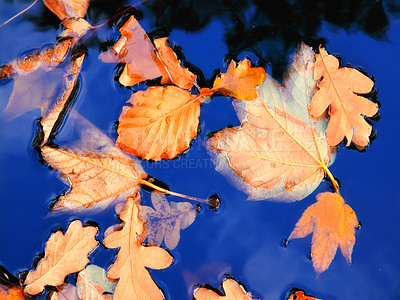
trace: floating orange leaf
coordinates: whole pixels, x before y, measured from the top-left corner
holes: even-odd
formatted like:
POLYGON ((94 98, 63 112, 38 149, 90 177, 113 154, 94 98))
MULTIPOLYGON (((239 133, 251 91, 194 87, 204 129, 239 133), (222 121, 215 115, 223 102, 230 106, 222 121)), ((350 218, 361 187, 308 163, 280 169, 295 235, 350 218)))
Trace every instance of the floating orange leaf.
POLYGON ((164 239, 165 245, 168 249, 173 250, 178 245, 180 238, 180 231, 190 226, 194 221, 197 214, 197 210, 195 206, 188 202, 168 202, 165 195, 157 192, 153 192, 151 198, 154 209, 148 206, 141 206, 141 212, 140 217, 145 221, 145 225, 147 232, 147 237, 149 245, 160 245, 164 239))
POLYGON ((163 295, 161 291, 152 279, 147 269, 163 269, 168 267, 172 263, 173 257, 165 250, 156 246, 149 246, 145 247, 141 243, 144 230, 143 222, 138 216, 140 209, 138 202, 140 200, 138 192, 135 197, 131 197, 127 200, 125 208, 119 215, 120 219, 124 222, 122 229, 113 227, 108 235, 104 238, 104 245, 108 248, 120 248, 115 262, 108 272, 108 277, 112 279, 119 279, 113 295, 114 299, 126 299, 139 300, 146 299, 151 300, 164 299, 163 295))
POLYGON ((266 73, 263 67, 258 67, 252 68, 249 60, 245 59, 236 66, 234 61, 232 60, 230 64, 226 73, 221 73, 220 77, 216 78, 213 85, 212 92, 218 92, 224 95, 233 97, 240 100, 255 100, 259 95, 259 91, 255 88, 258 86, 264 81, 266 77, 266 73))
POLYGON ((303 199, 315 189, 323 179, 326 171, 331 179, 335 182, 327 167, 333 161, 332 153, 324 134, 326 120, 314 120, 309 117, 308 107, 313 92, 314 82, 312 69, 314 60, 314 52, 310 48, 303 44, 298 50, 297 54, 288 74, 284 79, 283 86, 268 76, 259 89, 260 97, 252 101, 235 101, 234 105, 242 125, 234 128, 226 128, 216 133, 208 142, 214 156, 217 170, 227 174, 249 195, 249 199, 259 200, 269 198, 279 201, 294 201, 303 199))
POLYGON ((125 106, 119 120, 117 146, 127 152, 145 159, 151 159, 156 160, 173 158, 188 148, 191 140, 196 136, 199 122, 201 96, 193 95, 188 91, 172 86, 162 87, 158 86, 149 88, 145 91, 141 91, 134 93, 129 101, 133 106, 125 106))
POLYGON ((372 128, 366 121, 363 116, 371 117, 378 113, 378 105, 359 95, 369 93, 372 89, 374 85, 373 81, 355 69, 343 67, 339 69, 339 62, 337 58, 331 55, 328 55, 324 48, 320 48, 320 54, 316 55, 316 59, 314 71, 315 80, 321 80, 318 84, 319 89, 315 94, 310 105, 310 111, 311 115, 318 117, 324 114, 329 107, 330 120, 326 133, 329 145, 335 146, 341 142, 346 136, 348 146, 352 141, 356 146, 364 147, 368 145, 372 128))
POLYGON ((337 193, 330 193, 326 192, 317 195, 318 202, 308 207, 299 220, 296 225, 288 240, 298 238, 302 238, 313 232, 311 251, 313 266, 317 273, 323 273, 329 266, 334 257, 339 245, 343 255, 350 264, 351 262, 351 256, 355 242, 355 229, 358 225, 358 221, 356 215, 351 207, 346 204, 341 196, 337 193))
POLYGON ((31 299, 28 295, 24 293, 23 288, 20 284, 19 280, 7 271, 4 267, 0 266, 0 299, 3 300, 24 300, 31 299))
POLYGON ((302 290, 300 290, 295 288, 291 290, 287 298, 287 300, 321 300, 323 299, 318 299, 314 297, 308 295, 302 290))
POLYGON ((119 79, 120 83, 126 86, 131 86, 145 80, 152 79, 162 76, 161 83, 163 84, 172 83, 184 89, 189 89, 193 86, 196 76, 187 69, 181 67, 180 63, 172 49, 167 45, 167 38, 154 39, 155 47, 149 38, 146 33, 132 15, 127 22, 120 28, 121 37, 109 51, 100 54, 99 58, 105 62, 118 62, 127 63, 119 79))
POLYGON ((242 285, 238 284, 235 280, 228 278, 223 281, 222 286, 226 296, 219 295, 213 291, 204 287, 198 288, 194 291, 194 299, 199 300, 224 300, 222 299, 229 300, 250 300, 255 299, 251 293, 247 292, 242 285))
POLYGON ((160 38, 154 40, 157 55, 163 65, 162 68, 160 65, 160 70, 163 75, 161 80, 161 84, 174 84, 183 89, 189 90, 193 85, 196 79, 196 76, 186 68, 182 67, 176 55, 171 48, 167 43, 167 38, 160 38))
POLYGON ((55 232, 49 239, 46 245, 45 256, 39 262, 36 269, 29 272, 24 283, 25 287, 25 292, 32 295, 35 295, 43 291, 44 287, 47 285, 57 286, 63 284, 65 277, 69 274, 81 271, 89 261, 88 254, 94 250, 98 243, 95 238, 98 231, 96 227, 86 226, 84 228, 79 220, 75 220, 70 224, 68 229, 64 234, 60 231, 55 232))

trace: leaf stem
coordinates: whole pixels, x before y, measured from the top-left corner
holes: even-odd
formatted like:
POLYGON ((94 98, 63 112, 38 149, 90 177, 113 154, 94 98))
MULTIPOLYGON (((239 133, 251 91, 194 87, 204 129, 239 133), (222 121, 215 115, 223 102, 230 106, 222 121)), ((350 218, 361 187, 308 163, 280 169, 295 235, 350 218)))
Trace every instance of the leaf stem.
POLYGON ((179 193, 174 192, 163 188, 156 185, 144 179, 140 179, 138 183, 143 184, 154 189, 163 193, 167 194, 186 199, 198 202, 205 203, 213 207, 219 206, 214 202, 216 201, 211 201, 207 199, 204 199, 196 197, 189 196, 179 193))
POLYGON ((32 4, 17 14, 10 18, 6 21, 4 23, 0 24, 0 28, 8 23, 22 14, 28 10, 35 5, 38 0, 35 0, 32 4))
POLYGON ((327 174, 334 187, 336 192, 339 194, 340 194, 339 191, 339 186, 337 182, 328 168, 325 164, 321 164, 321 166, 327 174))

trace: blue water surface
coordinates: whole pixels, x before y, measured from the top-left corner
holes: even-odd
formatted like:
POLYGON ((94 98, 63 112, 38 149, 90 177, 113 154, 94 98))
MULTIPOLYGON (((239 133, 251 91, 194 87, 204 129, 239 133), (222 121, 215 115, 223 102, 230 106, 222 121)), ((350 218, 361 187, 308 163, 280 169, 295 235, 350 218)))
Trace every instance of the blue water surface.
MULTIPOLYGON (((288 204, 265 201, 246 201, 247 196, 233 186, 229 180, 215 170, 205 147, 208 133, 239 123, 229 97, 215 96, 209 104, 203 104, 200 118, 201 132, 194 140, 190 149, 180 159, 155 163, 141 162, 146 172, 166 183, 173 191, 205 198, 216 192, 222 200, 221 207, 215 212, 203 205, 194 223, 182 232, 180 243, 171 253, 174 257, 174 265, 164 270, 150 272, 155 281, 163 290, 167 299, 190 299, 195 285, 208 283, 218 289, 226 273, 245 284, 248 290, 261 299, 285 299, 287 292, 293 287, 301 288, 318 298, 327 300, 380 299, 400 299, 400 219, 398 215, 400 208, 399 170, 400 124, 398 117, 400 109, 400 21, 389 13, 389 27, 384 38, 378 39, 356 30, 345 30, 325 22, 317 34, 327 39, 326 47, 331 53, 340 55, 343 63, 362 68, 374 78, 380 104, 380 120, 374 123, 377 137, 364 153, 341 146, 330 172, 341 180, 341 194, 349 205, 353 208, 362 224, 362 228, 357 232, 352 264, 348 265, 339 251, 327 272, 317 275, 308 256, 312 237, 290 241, 287 247, 283 245, 303 211, 314 202, 316 193, 330 190, 328 183, 324 181, 315 192, 302 201, 288 204)), ((59 180, 56 173, 40 162, 32 145, 40 110, 34 110, 10 121, 0 119, 0 263, 16 276, 18 272, 30 269, 34 257, 44 250, 46 240, 55 229, 66 228, 71 220, 78 218, 84 222, 91 220, 98 223, 100 231, 97 239, 102 240, 104 231, 118 221, 113 207, 101 212, 80 214, 73 213, 51 215, 48 205, 55 197, 69 188, 59 180)), ((99 46, 90 44, 80 77, 81 85, 74 108, 109 136, 115 140, 114 124, 131 92, 114 81, 115 65, 98 61, 99 46)), ((226 58, 228 51, 224 34, 224 20, 216 17, 203 29, 192 32, 177 28, 170 30, 170 42, 181 47, 187 61, 201 69, 206 79, 212 78, 215 69, 227 70, 226 58)), ((56 41, 57 28, 36 28, 29 19, 19 18, 0 29, 0 65, 34 49, 39 49, 56 41)), ((115 250, 105 250, 101 245, 91 258, 92 262, 106 268, 113 262, 115 250)), ((26 3, 1 0, 0 23, 25 7, 26 3)), ((55 142, 69 145, 75 138, 74 123, 67 119, 55 142)), ((9 80, 0 84, 0 110, 5 107, 14 83, 9 80)), ((118 39, 118 31, 114 28, 104 27, 97 32, 98 40, 118 39)), ((142 25, 147 32, 157 29, 144 9, 142 25)), ((44 4, 38 3, 27 14, 37 14, 44 4)), ((143 201, 149 203, 150 193, 142 190, 143 201)), ((268 64, 269 74, 275 66, 268 64)), ((171 201, 183 201, 176 198, 168 197, 171 201)))

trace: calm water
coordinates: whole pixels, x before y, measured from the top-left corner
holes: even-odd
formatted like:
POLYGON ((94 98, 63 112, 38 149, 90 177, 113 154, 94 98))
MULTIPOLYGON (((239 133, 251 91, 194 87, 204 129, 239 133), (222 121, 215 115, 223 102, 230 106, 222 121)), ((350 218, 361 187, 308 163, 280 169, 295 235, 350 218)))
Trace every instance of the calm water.
MULTIPOLYGON (((396 2, 386 1, 381 9, 386 21, 376 8, 373 12, 341 10, 336 17, 309 7, 308 16, 294 4, 289 10, 284 6, 292 1, 282 1, 282 7, 271 7, 271 14, 262 19, 257 14, 258 9, 250 2, 210 5, 193 2, 194 8, 182 0, 182 6, 151 2, 137 8, 143 13, 141 24, 147 32, 162 28, 170 30, 170 41, 181 47, 187 61, 199 68, 207 79, 212 77, 216 68, 226 69, 225 58, 236 55, 257 60, 279 79, 286 66, 287 57, 302 38, 315 45, 325 39, 327 50, 342 57, 342 63, 362 68, 374 77, 381 107, 380 111, 381 119, 373 123, 378 137, 365 152, 341 148, 330 171, 342 181, 341 193, 363 224, 362 229, 357 232, 352 265, 348 265, 339 252, 327 271, 317 277, 307 256, 310 249, 311 237, 292 241, 286 248, 282 247, 282 240, 287 238, 302 212, 315 201, 315 194, 329 189, 326 181, 311 195, 298 203, 281 204, 265 201, 251 202, 224 177, 215 170, 204 147, 207 133, 232 125, 239 124, 229 98, 216 97, 208 104, 203 105, 200 118, 201 132, 188 152, 177 160, 142 164, 146 171, 169 185, 172 190, 201 197, 217 193, 223 201, 217 213, 204 206, 194 223, 181 233, 181 240, 177 248, 171 252, 176 262, 164 271, 150 271, 153 278, 165 292, 167 299, 190 299, 194 284, 207 283, 218 288, 225 273, 244 283, 254 295, 263 299, 285 299, 286 292, 293 287, 301 288, 321 299, 400 299, 400 261, 398 251, 400 244, 400 197, 398 174, 400 165, 398 157, 400 124, 397 117, 400 107, 400 14, 396 2)), ((71 219, 92 220, 100 225, 99 240, 107 227, 117 222, 113 208, 97 213, 79 214, 69 213, 50 215, 48 206, 51 200, 67 189, 53 172, 39 162, 35 151, 31 145, 35 132, 35 121, 41 114, 37 109, 11 121, 0 120, 0 263, 14 274, 30 268, 34 257, 44 250, 44 244, 53 229, 66 228, 71 219)), ((118 38, 118 31, 104 26, 86 44, 89 53, 80 76, 81 88, 74 106, 78 111, 114 139, 113 126, 132 91, 120 87, 113 79, 115 74, 114 65, 102 63, 97 59, 100 44, 107 40, 118 38)), ((0 29, 0 64, 6 63, 22 54, 56 42, 58 20, 38 2, 35 7, 20 18, 0 29)), ((107 2, 89 5, 88 20, 97 25, 116 12, 119 3, 113 3, 107 11, 107 2)), ((1 0, 0 23, 25 7, 27 3, 1 0)), ((105 267, 112 262, 115 251, 101 248, 92 256, 92 262, 105 267)), ((75 138, 73 123, 67 120, 56 140, 58 144, 70 143, 75 138)), ((0 109, 4 108, 13 86, 12 80, 0 84, 0 109)), ((142 191, 143 202, 149 203, 150 193, 142 191)), ((327 3, 319 3, 320 7, 330 7, 327 3)), ((377 1, 363 1, 365 5, 377 1)))

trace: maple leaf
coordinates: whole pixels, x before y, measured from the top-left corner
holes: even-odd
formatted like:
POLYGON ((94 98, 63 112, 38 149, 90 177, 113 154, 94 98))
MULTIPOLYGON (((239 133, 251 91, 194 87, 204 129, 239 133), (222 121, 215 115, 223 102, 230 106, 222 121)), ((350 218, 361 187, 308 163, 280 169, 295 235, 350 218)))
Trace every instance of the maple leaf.
POLYGON ((167 45, 167 38, 154 39, 155 47, 146 33, 132 15, 127 22, 120 28, 121 37, 110 50, 99 55, 99 59, 105 62, 120 62, 127 63, 118 81, 123 85, 131 86, 145 80, 152 79, 162 76, 161 83, 163 84, 172 83, 184 89, 189 89, 193 86, 196 76, 186 69, 181 67, 180 63, 172 49, 167 45))
POLYGON ((211 92, 218 92, 226 96, 230 96, 240 100, 255 100, 259 95, 259 91, 255 88, 258 86, 264 81, 266 77, 266 73, 264 68, 260 67, 252 68, 249 60, 245 59, 236 66, 234 61, 232 60, 230 64, 226 73, 221 73, 220 77, 217 77, 214 82, 211 92))
POLYGON ((46 244, 45 255, 39 262, 35 270, 30 270, 24 282, 25 288, 25 292, 32 295, 35 295, 43 291, 44 287, 47 285, 57 286, 63 284, 65 277, 69 274, 78 272, 84 268, 89 261, 87 257, 99 243, 94 239, 98 231, 96 227, 86 226, 84 228, 79 220, 74 220, 69 226, 64 235, 61 231, 54 232, 46 244))
POLYGON ((259 200, 268 198, 286 202, 300 200, 310 194, 319 184, 323 179, 326 171, 337 188, 336 182, 327 167, 333 160, 333 155, 324 135, 326 119, 315 120, 310 117, 308 111, 308 106, 312 96, 314 86, 313 71, 314 53, 310 47, 303 44, 299 48, 296 56, 282 85, 268 76, 259 88, 260 95, 258 99, 251 101, 235 101, 234 105, 242 125, 240 127, 226 128, 216 133, 208 142, 217 170, 227 174, 232 177, 239 187, 249 195, 249 199, 259 200))
POLYGON ((108 300, 113 298, 110 296, 114 291, 116 284, 115 282, 112 282, 107 278, 105 270, 95 265, 88 265, 86 268, 78 273, 77 282, 77 288, 78 294, 81 300, 108 300))
POLYGON ((365 121, 364 116, 371 117, 378 113, 378 105, 359 95, 369 93, 372 89, 374 85, 373 81, 355 69, 343 67, 339 69, 339 62, 337 58, 331 55, 328 55, 324 48, 320 48, 320 54, 316 55, 316 59, 314 71, 315 80, 321 80, 318 84, 319 89, 315 94, 310 105, 310 111, 311 115, 318 117, 324 114, 329 106, 330 121, 326 133, 329 145, 335 146, 341 142, 345 136, 347 140, 347 147, 352 141, 356 146, 364 147, 368 145, 372 127, 365 121))
POLYGON ((317 195, 317 202, 306 209, 302 216, 297 223, 288 240, 298 238, 302 238, 313 232, 311 251, 313 266, 317 273, 323 273, 329 266, 334 257, 339 245, 343 255, 350 264, 351 262, 351 256, 355 242, 355 228, 358 227, 358 221, 356 215, 351 207, 344 203, 344 199, 337 193, 331 193, 325 192, 317 195))
POLYGON ((147 237, 149 245, 161 245, 163 239, 166 247, 172 250, 176 247, 180 239, 180 231, 190 226, 195 220, 197 213, 196 207, 187 202, 169 202, 163 194, 157 192, 153 192, 151 197, 153 208, 146 206, 141 206, 141 212, 140 217, 144 220, 147 233, 147 237))
POLYGON ((221 296, 209 289, 203 287, 197 288, 194 292, 194 298, 197 300, 224 300, 222 299, 229 300, 250 300, 255 299, 251 293, 247 292, 242 285, 238 284, 234 279, 228 278, 223 281, 222 286, 226 296, 221 296))
POLYGON ((172 86, 162 87, 158 86, 149 88, 145 91, 141 91, 137 92, 127 101, 134 106, 125 106, 119 120, 117 146, 127 152, 145 159, 151 159, 156 160, 173 158, 188 148, 191 140, 196 136, 199 122, 200 108, 200 103, 203 98, 197 95, 193 95, 188 91, 172 86))
POLYGON ((147 269, 163 269, 168 267, 172 262, 173 258, 167 251, 157 246, 144 246, 141 244, 142 238, 140 238, 144 231, 143 221, 138 218, 140 208, 138 203, 139 199, 139 192, 134 197, 130 197, 127 201, 124 209, 119 215, 120 219, 124 222, 122 229, 116 230, 114 226, 108 235, 104 239, 103 243, 108 248, 120 248, 115 262, 108 271, 108 277, 112 279, 119 279, 114 294, 114 299, 136 299, 140 300, 145 299, 153 300, 160 299, 164 299, 163 295, 161 291, 152 279, 147 269))
POLYGON ((48 112, 44 118, 40 121, 42 128, 44 134, 42 144, 45 144, 48 140, 51 134, 55 134, 55 125, 57 122, 62 123, 62 113, 67 107, 67 103, 75 86, 78 76, 80 72, 85 55, 83 54, 74 59, 68 67, 63 77, 65 89, 61 96, 57 101, 54 107, 48 112))

